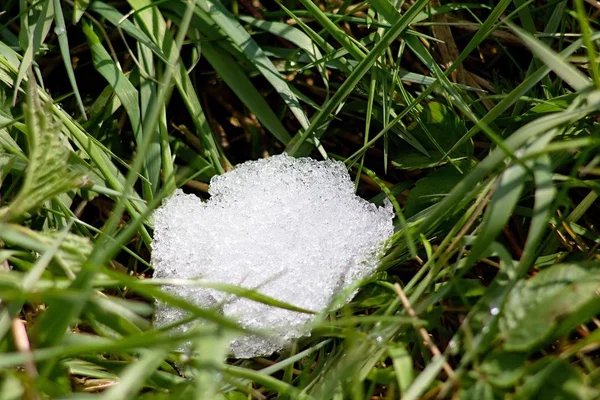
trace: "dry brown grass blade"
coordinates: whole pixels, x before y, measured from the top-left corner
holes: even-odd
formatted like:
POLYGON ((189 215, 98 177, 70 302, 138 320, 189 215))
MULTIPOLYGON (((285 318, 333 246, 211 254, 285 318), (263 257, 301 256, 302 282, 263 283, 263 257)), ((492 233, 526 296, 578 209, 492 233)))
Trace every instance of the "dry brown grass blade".
MULTIPOLYGON (((423 327, 419 327, 418 331, 424 342, 427 346, 432 354, 435 356, 443 357, 441 352, 435 343, 434 343, 426 329, 423 327)), ((395 282, 394 287, 396 292, 408 314, 412 318, 416 319, 418 318, 407 297, 399 284, 395 282)), ((454 371, 447 361, 444 361, 443 368, 448 378, 453 379, 455 375, 454 371)))
MULTIPOLYGON (((441 41, 438 45, 442 65, 447 68, 457 59, 460 54, 450 28, 447 24, 447 18, 445 14, 437 14, 433 16, 434 23, 432 26, 432 30, 433 36, 441 41)), ((453 82, 457 82, 462 84, 466 84, 465 71, 464 66, 460 65, 451 73, 450 78, 453 82)), ((440 7, 440 0, 431 0, 431 6, 434 8, 440 7)))
MULTIPOLYGON (((446 14, 437 14, 433 16, 434 23, 432 29, 433 36, 441 41, 438 45, 441 64, 447 69, 458 57, 460 53, 453 36, 451 28, 447 24, 449 20, 446 14)), ((483 87, 479 84, 484 78, 473 76, 475 75, 465 69, 463 65, 459 65, 450 75, 450 79, 455 82, 473 87, 479 89, 483 87)), ((484 99, 481 101, 487 109, 491 110, 494 105, 490 100, 484 99)), ((440 0, 431 0, 431 6, 435 8, 440 6, 440 0)), ((483 85, 488 91, 491 87, 491 85, 483 85)), ((484 93, 478 92, 481 98, 484 93)))

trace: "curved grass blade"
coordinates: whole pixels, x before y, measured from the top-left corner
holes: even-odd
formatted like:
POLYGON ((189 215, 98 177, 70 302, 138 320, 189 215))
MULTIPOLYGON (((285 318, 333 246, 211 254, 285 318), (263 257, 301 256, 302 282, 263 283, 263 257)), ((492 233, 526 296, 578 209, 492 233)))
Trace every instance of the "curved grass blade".
MULTIPOLYGON (((160 116, 157 126, 157 132, 146 132, 154 137, 149 147, 146 157, 146 168, 149 180, 151 184, 151 188, 146 188, 145 199, 150 200, 158 191, 160 187, 160 182, 161 168, 163 168, 163 175, 169 180, 164 183, 170 185, 170 194, 176 189, 174 180, 172 156, 168 139, 166 117, 166 105, 161 105, 159 112, 160 116)), ((156 69, 151 49, 139 43, 137 45, 140 74, 139 76, 140 118, 142 121, 148 117, 148 113, 153 100, 157 93, 157 88, 155 83, 156 77, 156 69)))
POLYGON ((523 276, 535 260, 535 256, 540 252, 539 246, 544 232, 548 227, 548 219, 550 216, 556 194, 556 189, 553 184, 552 179, 551 161, 549 155, 543 155, 534 161, 531 167, 533 171, 535 183, 535 199, 532 217, 522 256, 517 269, 517 276, 523 276))
POLYGON ((553 51, 540 41, 536 39, 530 34, 517 27, 513 24, 509 22, 505 22, 520 38, 527 47, 548 67, 552 70, 562 79, 576 90, 580 91, 590 86, 592 83, 588 77, 587 77, 573 66, 567 62, 558 54, 553 51))
POLYGON ((89 10, 97 13, 108 20, 115 26, 121 29, 137 41, 152 50, 163 62, 167 63, 168 59, 161 48, 154 43, 143 30, 127 19, 116 9, 110 5, 100 1, 95 1, 90 4, 89 10))

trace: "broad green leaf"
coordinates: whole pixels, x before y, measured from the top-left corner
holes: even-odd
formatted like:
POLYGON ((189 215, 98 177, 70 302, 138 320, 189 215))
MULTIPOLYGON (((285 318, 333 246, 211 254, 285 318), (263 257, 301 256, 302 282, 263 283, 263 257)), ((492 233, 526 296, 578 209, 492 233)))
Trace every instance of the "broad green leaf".
MULTIPOLYGON (((430 228, 439 222, 443 216, 447 214, 468 195, 473 193, 478 184, 506 160, 506 153, 501 149, 495 149, 492 153, 483 160, 455 186, 441 202, 437 204, 420 227, 420 231, 426 228, 430 228)), ((549 115, 540 118, 522 127, 505 140, 505 145, 514 151, 522 146, 533 138, 543 134, 556 127, 566 123, 573 122, 597 110, 600 105, 599 103, 586 106, 582 106, 575 109, 549 115)))
POLYGON ((66 141, 62 136, 60 126, 56 123, 48 109, 42 107, 37 91, 37 86, 31 76, 28 81, 26 116, 29 146, 29 161, 26 174, 19 194, 11 201, 9 206, 0 209, 0 221, 10 221, 20 218, 27 212, 39 207, 43 202, 72 189, 82 187, 88 184, 88 180, 78 172, 69 171, 68 163, 70 151, 66 141))
POLYGON ((408 197, 406 205, 406 213, 408 217, 412 216, 420 211, 436 204, 454 188, 476 164, 472 161, 466 160, 458 162, 454 165, 447 165, 421 179, 416 182, 416 186, 411 191, 408 197))
POLYGON ((515 386, 525 372, 525 364, 527 357, 526 353, 495 351, 486 356, 481 365, 481 371, 484 375, 484 379, 493 385, 500 388, 507 388, 515 386))
POLYGON ((437 102, 427 103, 419 116, 422 124, 414 124, 409 130, 416 140, 422 144, 429 154, 429 157, 414 148, 405 148, 397 149, 397 154, 393 156, 392 164, 399 168, 411 170, 431 167, 451 161, 456 161, 470 157, 473 153, 473 141, 468 140, 448 154, 449 159, 443 156, 460 140, 467 130, 463 121, 456 112, 437 102))
POLYGON ((536 350, 539 346, 556 337, 566 333, 596 316, 600 305, 600 300, 597 294, 600 289, 600 263, 559 264, 542 271, 527 281, 520 281, 510 293, 505 305, 500 322, 501 334, 504 339, 504 348, 509 351, 519 351, 536 350))
POLYGON ((600 394, 600 390, 588 386, 585 377, 579 369, 569 363, 565 360, 552 357, 547 357, 538 361, 529 368, 528 375, 524 380, 523 385, 518 388, 514 397, 515 400, 525 400, 537 398, 547 400, 560 400, 564 399, 583 400, 588 400, 597 399, 600 394))

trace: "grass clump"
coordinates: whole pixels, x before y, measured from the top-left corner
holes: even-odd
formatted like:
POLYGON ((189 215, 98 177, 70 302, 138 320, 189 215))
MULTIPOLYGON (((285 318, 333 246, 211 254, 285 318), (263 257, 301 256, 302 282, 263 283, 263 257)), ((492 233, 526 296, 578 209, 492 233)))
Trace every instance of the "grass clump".
MULTIPOLYGON (((555 398, 592 399, 600 396, 600 372, 597 351, 600 278, 598 215, 600 75, 598 71, 598 7, 587 1, 453 3, 419 0, 254 2, 209 0, 156 2, 141 0, 124 2, 43 0, 35 2, 6 1, 0 20, 0 398, 223 398, 391 399, 450 398, 555 398), (178 187, 206 198, 209 180, 242 162, 281 153, 342 160, 355 180, 356 193, 378 205, 388 198, 396 210, 395 233, 378 273, 361 283, 359 294, 340 310, 319 316, 311 336, 295 342, 291 350, 271 357, 246 360, 226 359, 228 342, 242 328, 229 319, 161 291, 149 263, 153 226, 152 211, 178 187), (154 300, 184 311, 202 323, 185 332, 151 327, 154 300), (192 353, 177 352, 183 343, 191 343, 192 353)), ((220 289, 251 298, 258 295, 227 286, 220 289)))

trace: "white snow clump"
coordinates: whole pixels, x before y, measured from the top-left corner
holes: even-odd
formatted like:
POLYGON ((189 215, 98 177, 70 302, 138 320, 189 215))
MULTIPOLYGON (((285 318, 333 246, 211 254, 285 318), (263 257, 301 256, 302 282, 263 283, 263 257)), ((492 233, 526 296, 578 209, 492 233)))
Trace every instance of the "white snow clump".
MULTIPOLYGON (((293 158, 285 154, 241 164, 234 170, 213 178, 210 184, 210 200, 204 202, 194 195, 185 194, 179 190, 156 211, 152 261, 155 278, 201 278, 207 281, 239 285, 301 308, 319 312, 329 307, 333 297, 356 280, 364 278, 375 271, 386 242, 393 232, 393 209, 389 204, 379 208, 354 194, 354 186, 343 163, 336 161, 317 161, 310 158, 293 158)), ((204 308, 217 308, 246 328, 268 330, 273 333, 267 337, 248 335, 233 339, 230 348, 235 358, 248 358, 270 354, 281 349, 292 340, 307 334, 307 325, 314 319, 314 315, 285 310, 214 290, 195 286, 163 286, 165 290, 204 308)), ((172 323, 186 316, 183 312, 158 303, 154 323, 160 327, 172 323)))

